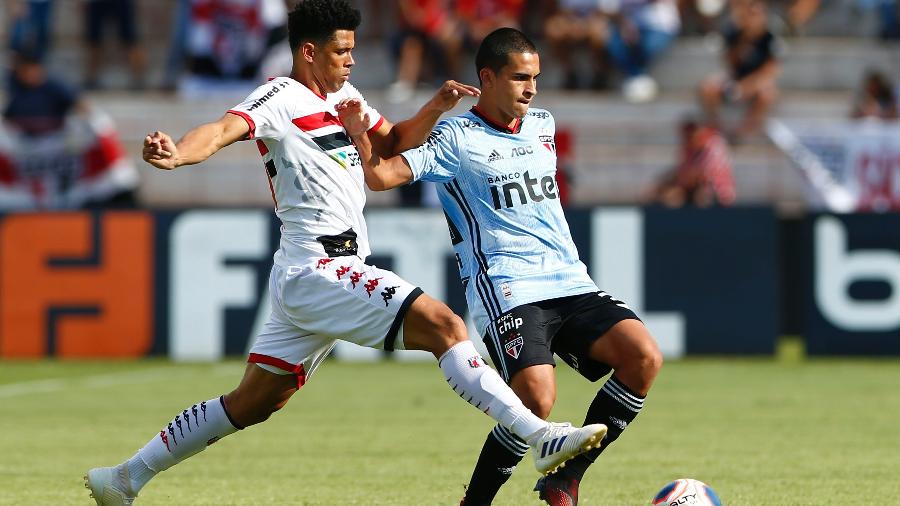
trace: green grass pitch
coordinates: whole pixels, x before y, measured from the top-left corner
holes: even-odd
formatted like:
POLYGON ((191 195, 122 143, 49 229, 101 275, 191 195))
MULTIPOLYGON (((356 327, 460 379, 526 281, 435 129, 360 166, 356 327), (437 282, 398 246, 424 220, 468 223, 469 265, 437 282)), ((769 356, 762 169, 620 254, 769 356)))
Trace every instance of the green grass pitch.
MULTIPOLYGON (((726 505, 900 505, 900 361, 827 360, 697 359, 667 362, 639 418, 590 470, 581 488, 581 505, 645 505, 662 485, 678 477, 695 477, 714 487, 726 505)), ((140 495, 138 505, 457 505, 478 452, 492 421, 460 400, 446 386, 434 363, 383 363, 371 364, 327 362, 286 408, 264 424, 229 437, 152 481, 140 495)), ((184 407, 228 391, 242 375, 243 363, 181 364, 152 360, 131 362, 0 362, 0 505, 93 505, 80 479, 89 467, 114 464, 129 456, 184 407)), ((579 422, 598 387, 559 366, 559 398, 552 419, 579 422)), ((496 505, 541 504, 531 490, 537 475, 528 455, 496 499, 496 505)))

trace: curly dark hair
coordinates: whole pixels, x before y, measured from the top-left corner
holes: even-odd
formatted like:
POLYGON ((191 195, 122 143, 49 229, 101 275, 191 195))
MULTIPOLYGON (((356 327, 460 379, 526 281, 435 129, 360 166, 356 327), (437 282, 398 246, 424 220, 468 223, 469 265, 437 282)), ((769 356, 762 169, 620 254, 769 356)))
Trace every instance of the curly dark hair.
POLYGON ((479 75, 482 68, 489 68, 495 72, 499 72, 508 62, 508 54, 513 53, 537 53, 534 43, 522 32, 514 28, 504 27, 496 30, 487 35, 478 48, 475 59, 476 71, 479 75))
POLYGON ((294 9, 289 13, 288 20, 289 43, 292 51, 296 51, 304 42, 311 41, 318 44, 325 43, 334 36, 334 31, 343 30, 355 31, 361 22, 361 16, 360 11, 354 8, 345 0, 305 0, 298 3, 294 9))

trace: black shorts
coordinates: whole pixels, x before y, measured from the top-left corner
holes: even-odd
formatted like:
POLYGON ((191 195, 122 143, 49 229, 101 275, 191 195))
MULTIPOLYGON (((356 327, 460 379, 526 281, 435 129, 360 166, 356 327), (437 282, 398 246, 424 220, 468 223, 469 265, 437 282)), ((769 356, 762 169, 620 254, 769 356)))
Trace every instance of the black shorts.
POLYGON ((556 365, 553 357, 554 353, 588 380, 597 381, 611 371, 611 366, 588 358, 589 347, 619 321, 630 319, 639 320, 635 313, 622 302, 603 292, 593 292, 584 294, 542 301, 518 306, 500 316, 493 324, 497 331, 499 343, 490 331, 483 339, 496 368, 507 383, 519 371, 530 366, 542 364, 556 365))

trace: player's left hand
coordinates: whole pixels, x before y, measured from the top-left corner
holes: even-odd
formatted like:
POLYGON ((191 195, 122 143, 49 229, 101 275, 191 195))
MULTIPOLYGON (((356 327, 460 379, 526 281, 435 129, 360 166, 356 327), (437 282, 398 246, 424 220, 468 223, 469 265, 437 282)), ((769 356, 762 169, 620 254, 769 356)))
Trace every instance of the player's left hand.
POLYGON ((442 112, 447 112, 451 110, 466 96, 476 97, 480 96, 480 89, 476 87, 460 83, 453 80, 447 80, 431 99, 429 105, 434 108, 442 112))
POLYGON ((363 112, 362 101, 355 98, 341 100, 335 107, 335 110, 348 135, 354 137, 367 132, 371 125, 371 120, 369 114, 363 112))

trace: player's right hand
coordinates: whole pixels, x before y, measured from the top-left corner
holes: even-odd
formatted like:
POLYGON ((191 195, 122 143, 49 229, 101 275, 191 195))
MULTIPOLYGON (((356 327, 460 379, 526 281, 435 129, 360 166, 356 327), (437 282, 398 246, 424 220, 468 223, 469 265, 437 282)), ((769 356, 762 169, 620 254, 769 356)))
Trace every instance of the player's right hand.
POLYGON ((370 115, 363 110, 362 103, 359 99, 351 98, 342 100, 335 106, 335 110, 338 114, 339 119, 348 135, 351 137, 356 137, 365 133, 370 127, 371 122, 370 115))
POLYGON ((176 168, 176 161, 177 149, 174 141, 169 135, 159 131, 155 131, 145 137, 142 155, 144 160, 148 163, 160 169, 169 170, 176 168))

